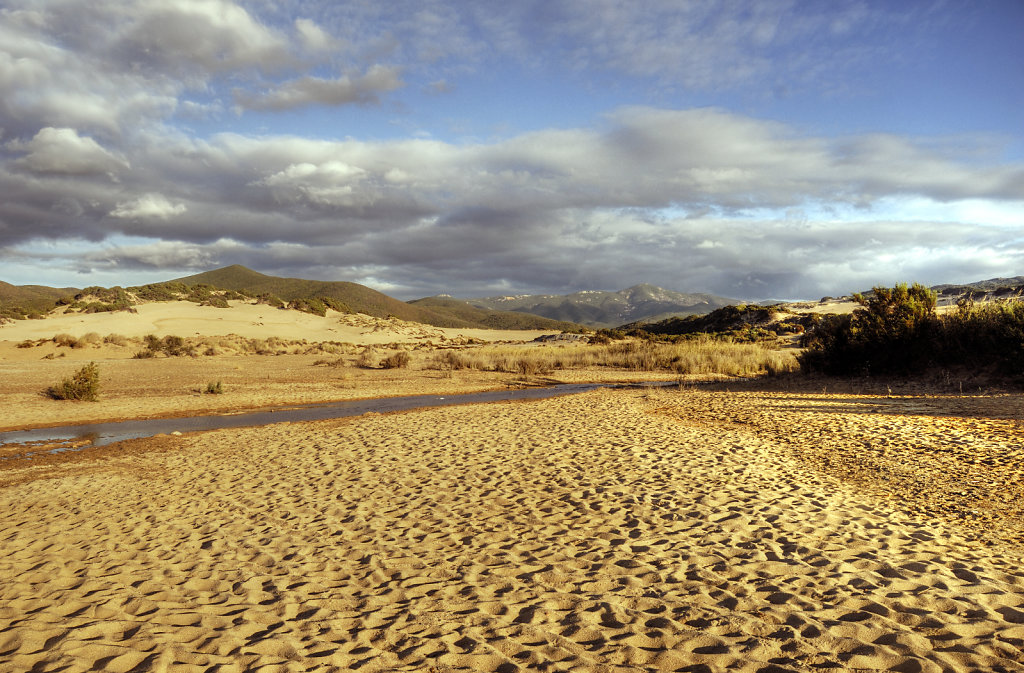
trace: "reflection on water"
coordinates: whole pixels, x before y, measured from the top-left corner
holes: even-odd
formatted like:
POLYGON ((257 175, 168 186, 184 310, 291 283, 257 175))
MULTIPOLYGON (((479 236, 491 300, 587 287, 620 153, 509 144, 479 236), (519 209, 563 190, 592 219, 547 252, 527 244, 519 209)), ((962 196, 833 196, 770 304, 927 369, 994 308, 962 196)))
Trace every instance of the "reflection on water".
POLYGON ((382 413, 472 403, 541 399, 590 391, 604 386, 600 384, 562 384, 553 386, 444 396, 427 395, 346 401, 323 404, 301 405, 250 412, 227 412, 222 415, 207 415, 183 418, 132 420, 119 422, 87 424, 18 431, 0 432, 0 448, 16 445, 25 446, 26 453, 38 453, 41 445, 54 444, 44 450, 49 453, 78 449, 87 446, 101 446, 120 441, 154 436, 160 434, 180 433, 265 425, 273 423, 311 421, 354 416, 372 412, 382 413))

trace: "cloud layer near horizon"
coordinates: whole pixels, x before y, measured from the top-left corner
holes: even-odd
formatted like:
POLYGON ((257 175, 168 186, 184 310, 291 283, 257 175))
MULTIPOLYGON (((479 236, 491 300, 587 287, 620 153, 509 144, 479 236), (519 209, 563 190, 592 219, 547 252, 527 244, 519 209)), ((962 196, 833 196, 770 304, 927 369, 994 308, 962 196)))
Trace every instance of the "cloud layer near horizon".
MULTIPOLYGON (((467 64, 486 62, 481 45, 489 40, 507 53, 528 53, 523 40, 553 41, 551 30, 573 36, 575 68, 604 67, 700 88, 714 77, 738 86, 772 70, 756 54, 821 28, 826 18, 808 13, 798 25, 784 28, 770 10, 682 18, 667 9, 638 17, 621 3, 602 2, 586 13, 562 3, 543 20, 518 12, 452 18, 445 3, 427 3, 370 40, 347 32, 380 20, 372 4, 300 5, 319 14, 317 21, 294 13, 275 23, 229 0, 176 0, 165 2, 34 3, 0 13, 0 203, 0 257, 8 264, 111 274, 204 269, 237 262, 269 272, 354 280, 409 298, 444 291, 460 295, 624 287, 638 282, 752 298, 842 293, 896 278, 932 281, 989 277, 1021 266, 1024 164, 1003 160, 1000 138, 977 135, 912 136, 881 133, 826 135, 716 107, 678 109, 624 105, 572 127, 526 131, 492 139, 325 139, 288 133, 192 133, 177 122, 182 116, 279 112, 312 105, 373 106, 407 86, 406 76, 440 81, 467 64), (639 51, 614 40, 603 49, 593 40, 599 25, 619 25, 639 51), (673 58, 686 51, 689 67, 676 73, 673 58), (413 73, 412 62, 435 64, 413 73), (941 217, 943 203, 958 217, 941 217), (683 30, 700 19, 705 29, 683 30), (667 29, 651 34, 660 19, 667 29)), ((878 18, 849 11, 829 15, 827 29, 837 34, 878 18)))

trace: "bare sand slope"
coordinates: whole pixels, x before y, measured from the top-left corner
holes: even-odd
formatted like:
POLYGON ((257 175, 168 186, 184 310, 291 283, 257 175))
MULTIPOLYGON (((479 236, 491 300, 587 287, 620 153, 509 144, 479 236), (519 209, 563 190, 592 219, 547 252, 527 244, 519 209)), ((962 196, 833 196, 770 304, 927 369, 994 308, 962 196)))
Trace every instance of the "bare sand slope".
MULTIPOLYGON (((796 457, 778 433, 750 431, 759 398, 726 393, 602 391, 536 403, 475 406, 154 440, 147 450, 69 457, 66 464, 7 470, 0 505, 0 669, 14 671, 341 671, 345 670, 544 671, 1024 671, 1024 577, 1017 549, 996 528, 987 533, 923 517, 796 457), (685 408, 702 413, 697 422, 680 422, 685 408)), ((831 440, 866 441, 838 427, 831 440)))
POLYGON ((144 303, 135 307, 135 314, 124 311, 88 314, 56 314, 41 320, 14 321, 0 326, 0 340, 17 341, 48 338, 60 333, 67 333, 77 337, 90 332, 138 337, 153 334, 159 336, 174 335, 186 337, 236 334, 248 338, 306 339, 312 341, 337 341, 358 344, 375 344, 463 336, 481 339, 486 341, 530 339, 546 332, 536 331, 465 329, 442 328, 394 319, 387 320, 360 314, 342 314, 329 310, 325 318, 294 310, 286 310, 234 300, 228 309, 203 306, 185 301, 144 303))

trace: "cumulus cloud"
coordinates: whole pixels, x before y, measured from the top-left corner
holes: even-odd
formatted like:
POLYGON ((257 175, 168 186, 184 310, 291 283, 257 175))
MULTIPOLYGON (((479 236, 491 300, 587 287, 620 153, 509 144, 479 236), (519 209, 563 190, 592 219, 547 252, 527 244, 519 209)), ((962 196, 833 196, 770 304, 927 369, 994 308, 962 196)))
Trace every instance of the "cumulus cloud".
POLYGON ((36 173, 91 174, 99 173, 113 175, 119 171, 130 167, 127 160, 105 149, 92 138, 80 136, 74 129, 46 127, 40 130, 30 141, 22 143, 16 141, 9 144, 9 149, 26 152, 25 156, 16 163, 36 173))
POLYGON ((166 220, 171 217, 185 213, 188 208, 182 203, 173 204, 164 196, 157 193, 143 195, 133 200, 118 203, 110 213, 111 217, 126 219, 157 219, 166 220))

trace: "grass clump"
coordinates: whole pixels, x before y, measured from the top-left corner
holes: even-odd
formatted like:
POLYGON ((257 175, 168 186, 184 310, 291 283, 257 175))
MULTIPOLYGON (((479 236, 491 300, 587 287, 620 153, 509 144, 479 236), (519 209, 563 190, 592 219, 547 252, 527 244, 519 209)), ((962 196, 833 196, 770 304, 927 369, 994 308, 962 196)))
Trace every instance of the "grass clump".
POLYGON ((92 361, 77 371, 71 378, 66 378, 60 383, 49 388, 45 391, 48 396, 54 399, 65 400, 97 401, 100 387, 100 380, 98 366, 92 361))
POLYGON ((377 356, 374 350, 368 347, 360 353, 355 362, 355 366, 366 369, 376 368, 377 364, 377 356))
POLYGON ((770 349, 760 344, 737 344, 706 338, 667 343, 629 339, 612 343, 582 344, 562 348, 532 347, 502 347, 481 349, 445 350, 435 355, 427 364, 427 368, 444 371, 471 369, 528 375, 542 375, 561 370, 603 367, 648 372, 670 372, 681 375, 712 374, 735 376, 749 376, 780 373, 797 368, 792 355, 770 349))
POLYGON ((78 341, 75 347, 78 348, 84 348, 90 345, 99 345, 103 343, 103 338, 96 332, 89 332, 78 339, 78 341))
POLYGON ((383 359, 380 364, 380 367, 386 369, 407 368, 411 362, 411 357, 409 353, 404 351, 399 351, 383 359))
POLYGON ((78 339, 71 335, 66 333, 60 333, 51 338, 52 340, 57 347, 69 347, 73 348, 77 347, 78 339))
POLYGON ((208 382, 205 390, 205 394, 217 394, 215 395, 223 394, 224 390, 221 381, 217 381, 215 382, 208 382))
POLYGON ((116 333, 111 333, 102 338, 104 343, 117 346, 128 346, 131 342, 126 336, 116 333))

